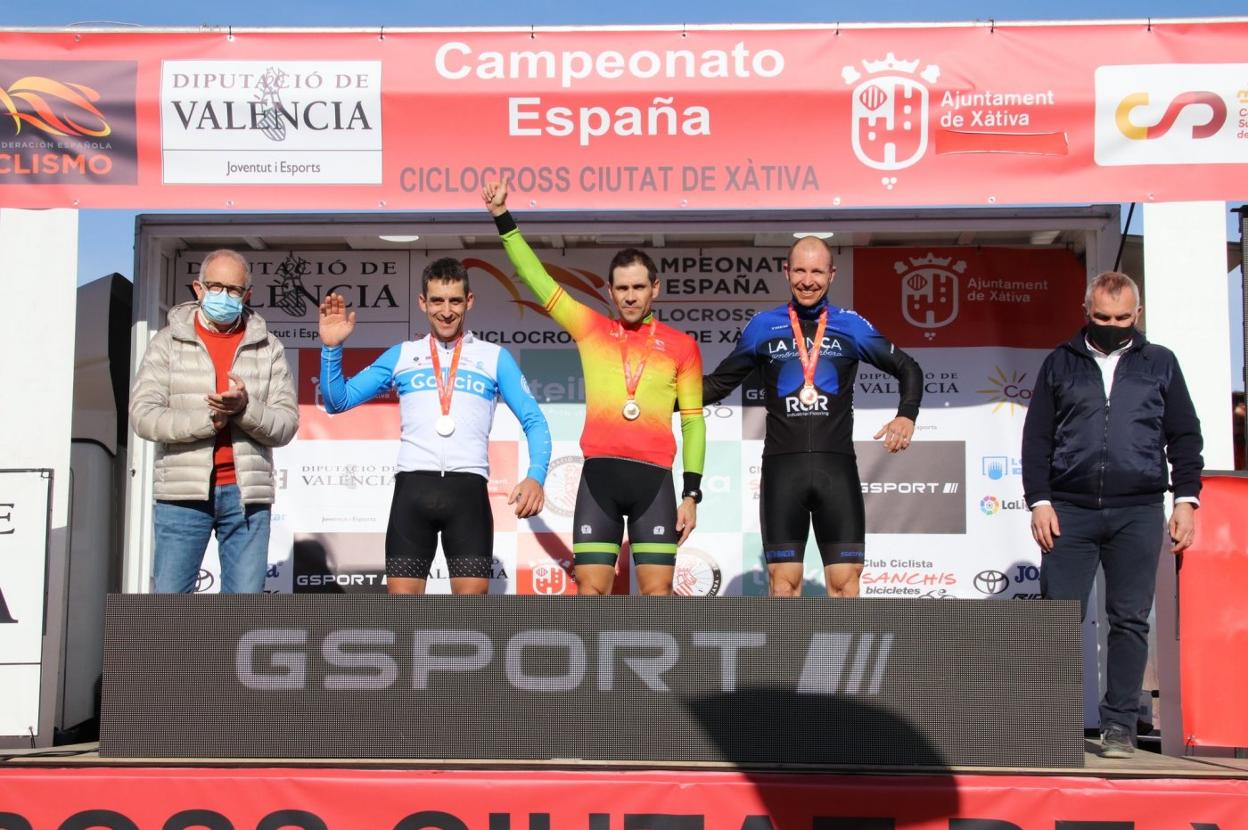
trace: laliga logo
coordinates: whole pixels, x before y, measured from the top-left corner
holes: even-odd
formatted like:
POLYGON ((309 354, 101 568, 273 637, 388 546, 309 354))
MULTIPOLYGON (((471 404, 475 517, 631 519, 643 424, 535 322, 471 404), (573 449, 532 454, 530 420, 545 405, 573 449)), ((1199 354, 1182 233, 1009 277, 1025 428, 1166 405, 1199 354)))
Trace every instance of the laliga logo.
MULTIPOLYGON (((928 143, 929 90, 927 86, 915 78, 919 61, 899 61, 890 51, 882 61, 861 61, 869 75, 854 88, 851 96, 852 144, 855 155, 864 164, 874 169, 888 171, 901 170, 913 165, 925 154, 928 143)), ((928 84, 935 84, 941 72, 936 65, 929 65, 917 76, 928 84)), ((841 72, 845 84, 854 84, 864 77, 854 66, 845 66, 841 72)), ((880 182, 889 191, 896 185, 896 177, 883 177, 880 182)))
MULTIPOLYGON (((949 325, 956 319, 959 309, 959 287, 958 276, 968 268, 964 261, 953 262, 952 257, 941 258, 930 252, 925 256, 895 262, 894 269, 902 278, 901 298, 903 318, 916 328, 935 329, 949 325)), ((929 341, 935 337, 935 332, 927 331, 924 335, 929 341)))
POLYGON ((1128 139, 1140 141, 1160 138, 1169 132, 1182 112, 1189 107, 1208 107, 1210 111, 1209 119, 1203 123, 1192 125, 1191 139, 1202 139, 1212 137, 1224 126, 1227 116, 1227 108, 1224 100, 1214 93, 1205 91, 1188 91, 1180 94, 1173 98, 1158 122, 1151 126, 1137 126, 1130 117, 1135 109, 1149 105, 1150 97, 1147 92, 1132 93, 1122 99, 1115 112, 1115 120, 1118 130, 1128 139))

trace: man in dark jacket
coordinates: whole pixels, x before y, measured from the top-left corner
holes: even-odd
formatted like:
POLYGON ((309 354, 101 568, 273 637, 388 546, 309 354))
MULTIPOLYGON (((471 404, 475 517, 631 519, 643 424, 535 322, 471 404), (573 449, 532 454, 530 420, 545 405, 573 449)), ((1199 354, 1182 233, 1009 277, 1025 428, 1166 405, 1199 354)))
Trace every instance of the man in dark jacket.
POLYGON ((1148 342, 1135 327, 1142 310, 1137 285, 1124 274, 1106 271, 1090 282, 1084 302, 1089 322, 1078 334, 1049 354, 1041 367, 1025 422, 1022 448, 1023 480, 1033 536, 1042 549, 1041 592, 1045 599, 1078 599, 1085 613, 1098 564, 1104 567, 1108 621, 1107 688, 1100 710, 1103 757, 1127 758, 1133 753, 1138 698, 1148 653, 1148 623, 1165 523, 1164 492, 1172 488, 1176 503, 1168 526, 1175 554, 1192 544, 1202 468, 1200 425, 1177 360, 1168 349, 1148 342))

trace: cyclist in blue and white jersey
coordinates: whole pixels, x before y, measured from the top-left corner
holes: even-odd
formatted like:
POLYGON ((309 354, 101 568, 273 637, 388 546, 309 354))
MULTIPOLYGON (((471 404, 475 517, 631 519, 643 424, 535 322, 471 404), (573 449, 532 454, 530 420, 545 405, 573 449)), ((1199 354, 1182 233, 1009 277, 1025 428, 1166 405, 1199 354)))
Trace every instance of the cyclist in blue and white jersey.
POLYGON ((348 380, 342 373, 342 344, 354 329, 356 313, 347 311, 344 297, 331 293, 321 302, 319 327, 322 344, 320 388, 329 414, 346 411, 392 389, 399 395, 401 437, 394 491, 386 537, 386 567, 388 591, 393 594, 423 594, 440 533, 454 594, 485 594, 492 566, 493 522, 488 493, 488 440, 497 400, 501 397, 521 423, 526 436, 530 462, 526 478, 518 484, 508 499, 520 519, 538 515, 544 504, 543 486, 551 452, 549 428, 514 358, 505 349, 475 337, 463 325, 473 302, 467 272, 460 261, 445 257, 429 264, 423 272, 419 305, 430 321, 430 335, 391 347, 363 371, 348 380))

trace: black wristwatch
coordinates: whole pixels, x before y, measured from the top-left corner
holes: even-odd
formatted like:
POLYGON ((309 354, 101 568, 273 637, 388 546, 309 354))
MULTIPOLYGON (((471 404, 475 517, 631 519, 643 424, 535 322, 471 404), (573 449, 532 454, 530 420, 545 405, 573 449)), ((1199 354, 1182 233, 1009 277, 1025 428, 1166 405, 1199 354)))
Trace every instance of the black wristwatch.
POLYGON ((698 489, 687 489, 682 494, 682 499, 689 498, 693 500, 697 504, 701 503, 703 496, 702 491, 698 489))

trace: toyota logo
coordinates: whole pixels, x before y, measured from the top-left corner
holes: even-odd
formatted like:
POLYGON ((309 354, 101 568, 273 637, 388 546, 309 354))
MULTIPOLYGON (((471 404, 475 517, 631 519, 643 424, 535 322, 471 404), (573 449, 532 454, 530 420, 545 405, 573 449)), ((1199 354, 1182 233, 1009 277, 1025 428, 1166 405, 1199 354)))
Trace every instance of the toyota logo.
POLYGON ((194 588, 194 593, 202 593, 211 590, 215 583, 215 578, 212 573, 205 569, 200 568, 196 576, 194 588))
POLYGON ((973 580, 974 587, 985 595, 998 595, 1008 589, 1009 579, 1005 573, 995 570, 985 570, 978 573, 973 580))

